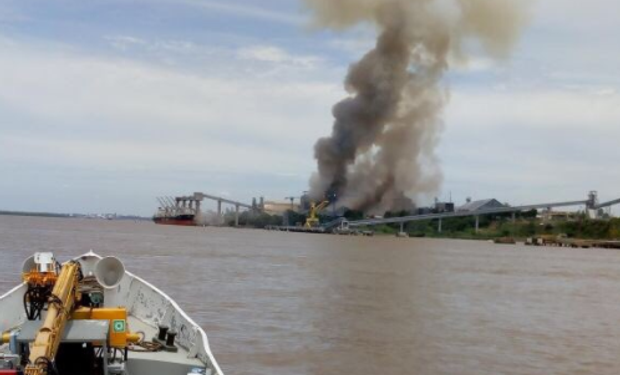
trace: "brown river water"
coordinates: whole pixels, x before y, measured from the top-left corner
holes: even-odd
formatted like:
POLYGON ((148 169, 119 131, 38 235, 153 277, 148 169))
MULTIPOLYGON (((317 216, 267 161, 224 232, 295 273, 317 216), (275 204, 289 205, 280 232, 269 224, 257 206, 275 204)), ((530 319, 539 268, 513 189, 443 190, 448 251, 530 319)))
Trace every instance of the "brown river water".
POLYGON ((21 262, 35 251, 53 251, 61 261, 88 251, 121 257, 129 270, 151 282, 171 296, 207 332, 212 350, 226 375, 369 374, 437 375, 526 374, 620 374, 620 252, 611 250, 535 248, 449 240, 343 237, 232 229, 171 227, 135 222, 14 217, 0 217, 0 293, 19 283, 21 262))

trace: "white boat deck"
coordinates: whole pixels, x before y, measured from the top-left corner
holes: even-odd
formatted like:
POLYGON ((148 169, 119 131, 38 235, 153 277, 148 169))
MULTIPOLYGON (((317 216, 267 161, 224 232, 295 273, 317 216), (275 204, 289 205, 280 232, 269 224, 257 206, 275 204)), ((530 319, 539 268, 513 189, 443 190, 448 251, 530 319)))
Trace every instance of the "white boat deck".
MULTIPOLYGON (((133 360, 148 361, 172 363, 179 365, 184 365, 193 368, 200 368, 205 366, 197 357, 189 358, 189 352, 185 349, 180 347, 177 353, 163 351, 155 352, 146 352, 130 351, 128 356, 130 361, 133 360)), ((130 316, 128 319, 128 324, 132 332, 144 332, 146 341, 152 341, 152 338, 157 335, 157 329, 148 325, 136 318, 130 316)))

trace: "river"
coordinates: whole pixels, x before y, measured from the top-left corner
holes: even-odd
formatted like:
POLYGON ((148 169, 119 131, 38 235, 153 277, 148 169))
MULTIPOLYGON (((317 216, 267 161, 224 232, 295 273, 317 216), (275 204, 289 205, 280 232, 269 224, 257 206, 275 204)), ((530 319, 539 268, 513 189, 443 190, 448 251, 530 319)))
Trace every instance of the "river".
POLYGON ((19 283, 21 261, 36 251, 53 251, 61 261, 88 251, 121 257, 128 269, 151 282, 171 296, 208 334, 212 351, 226 375, 380 374, 384 375, 579 374, 620 374, 620 251, 596 249, 534 248, 469 241, 354 237, 296 234, 226 228, 170 227, 138 222, 0 216, 0 293, 19 283))

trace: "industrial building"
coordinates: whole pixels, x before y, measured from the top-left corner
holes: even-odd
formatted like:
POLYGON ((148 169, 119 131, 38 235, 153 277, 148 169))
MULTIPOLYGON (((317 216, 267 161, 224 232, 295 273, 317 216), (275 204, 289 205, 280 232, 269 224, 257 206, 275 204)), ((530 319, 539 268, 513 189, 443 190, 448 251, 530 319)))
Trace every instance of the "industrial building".
POLYGON ((453 202, 445 202, 435 201, 434 213, 441 213, 454 212, 455 210, 455 206, 453 202))
POLYGON ((482 210, 486 210, 499 208, 508 207, 507 205, 503 204, 496 199, 488 199, 484 200, 472 201, 468 197, 466 204, 463 205, 457 208, 456 212, 473 212, 482 210))
POLYGON ((287 210, 295 211, 299 211, 299 205, 292 202, 265 201, 264 202, 264 212, 274 215, 283 215, 287 210))

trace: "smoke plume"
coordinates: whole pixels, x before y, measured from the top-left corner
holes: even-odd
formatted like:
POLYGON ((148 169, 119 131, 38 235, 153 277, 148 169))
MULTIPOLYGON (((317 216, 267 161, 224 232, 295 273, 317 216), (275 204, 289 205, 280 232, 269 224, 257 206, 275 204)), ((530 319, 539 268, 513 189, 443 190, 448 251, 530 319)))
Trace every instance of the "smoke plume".
POLYGON ((448 98, 448 92, 441 80, 449 67, 449 59, 466 60, 466 49, 478 48, 494 58, 505 58, 516 40, 526 15, 516 0, 306 0, 318 27, 341 30, 363 23, 374 24, 378 30, 376 45, 361 60, 350 67, 344 86, 350 95, 333 107, 334 123, 331 136, 319 139, 315 146, 315 157, 318 163, 318 170, 311 178, 310 194, 313 199, 319 199, 329 192, 337 194, 339 204, 350 208, 382 212, 389 209, 400 209, 407 196, 413 200, 436 193, 440 187, 442 176, 435 150, 442 130, 442 110, 448 98))

